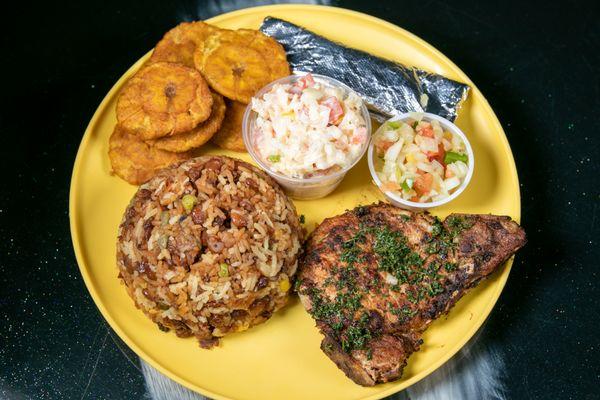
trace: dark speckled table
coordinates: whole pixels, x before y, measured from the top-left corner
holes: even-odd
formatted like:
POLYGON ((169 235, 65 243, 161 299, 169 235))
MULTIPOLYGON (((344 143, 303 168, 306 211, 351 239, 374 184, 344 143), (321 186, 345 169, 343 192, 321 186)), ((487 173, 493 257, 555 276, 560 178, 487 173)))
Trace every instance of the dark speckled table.
MULTIPOLYGON (((515 156, 521 181, 523 223, 529 235, 529 245, 519 254, 507 285, 482 335, 483 342, 501 348, 506 355, 509 398, 600 399, 599 307, 600 227, 600 126, 597 115, 600 111, 600 29, 598 2, 522 2, 362 1, 333 2, 386 19, 420 36, 446 54, 468 74, 487 97, 505 129, 515 156)), ((225 1, 221 2, 146 1, 142 4, 111 0, 102 2, 75 2, 60 5, 53 2, 17 2, 2 11, 1 59, 3 88, 0 95, 0 165, 4 173, 0 187, 0 399, 135 399, 144 397, 144 383, 136 360, 103 320, 87 292, 77 268, 71 244, 67 212, 70 175, 77 148, 85 128, 100 101, 120 75, 158 40, 163 33, 183 19, 214 15, 252 2, 225 1)))

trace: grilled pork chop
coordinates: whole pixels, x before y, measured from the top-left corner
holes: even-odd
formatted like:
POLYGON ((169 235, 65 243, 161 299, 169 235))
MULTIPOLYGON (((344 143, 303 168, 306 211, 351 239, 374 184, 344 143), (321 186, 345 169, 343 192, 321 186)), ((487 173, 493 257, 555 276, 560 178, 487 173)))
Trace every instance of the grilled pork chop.
POLYGON ((355 209, 326 220, 313 232, 306 245, 296 286, 303 305, 315 319, 317 326, 324 335, 321 348, 353 382, 367 386, 398 379, 410 355, 419 349, 423 332, 433 320, 450 309, 467 291, 497 269, 526 242, 525 234, 521 227, 507 216, 452 214, 443 221, 427 213, 414 213, 396 208, 388 204, 380 203, 355 209))

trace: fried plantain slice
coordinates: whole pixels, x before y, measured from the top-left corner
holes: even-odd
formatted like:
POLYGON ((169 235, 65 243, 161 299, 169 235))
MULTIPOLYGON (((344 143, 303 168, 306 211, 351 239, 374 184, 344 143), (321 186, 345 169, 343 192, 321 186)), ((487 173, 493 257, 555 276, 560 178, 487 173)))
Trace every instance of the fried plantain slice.
POLYGON ((151 145, 163 150, 174 152, 184 152, 202 145, 208 141, 218 131, 222 124, 226 113, 226 106, 223 97, 217 93, 213 93, 213 105, 211 115, 208 120, 204 121, 195 128, 188 132, 178 134, 173 136, 156 139, 148 142, 151 145))
POLYGON ((188 131, 192 129, 209 117, 213 101, 210 90, 202 75, 196 70, 176 63, 158 62, 145 67, 133 76, 126 85, 118 98, 116 110, 118 123, 127 131, 145 140, 168 136, 188 131))
POLYGON ((290 70, 283 47, 274 39, 254 30, 241 29, 236 31, 222 30, 211 34, 206 40, 202 51, 197 50, 194 56, 195 67, 200 70, 212 88, 226 97, 244 103, 248 103, 253 95, 262 87, 274 80, 290 74, 290 70))
POLYGON ((213 33, 220 29, 200 21, 194 22, 184 22, 167 32, 155 47, 150 59, 150 63, 161 62, 172 62, 179 63, 194 69, 194 54, 196 50, 202 51, 205 39, 213 33))
POLYGON ((139 185, 145 182, 151 178, 161 169, 177 162, 191 158, 190 153, 177 153, 165 151, 152 147, 136 137, 125 132, 123 128, 117 125, 114 129, 109 140, 109 151, 108 153, 113 172, 118 176, 133 185, 139 185))
POLYGON ((228 100, 227 103, 227 110, 225 114, 225 119, 221 127, 218 131, 212 138, 212 142, 224 149, 240 152, 245 152, 246 148, 243 140, 242 131, 242 121, 247 105, 239 102, 228 100))

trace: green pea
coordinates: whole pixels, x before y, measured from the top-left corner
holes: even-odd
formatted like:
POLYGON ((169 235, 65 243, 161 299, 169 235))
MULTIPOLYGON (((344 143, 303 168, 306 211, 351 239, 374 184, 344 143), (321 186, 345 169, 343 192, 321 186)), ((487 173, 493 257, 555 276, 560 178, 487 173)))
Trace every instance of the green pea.
POLYGON ((189 194, 185 194, 187 195, 184 195, 181 201, 184 208, 187 213, 191 212, 192 208, 193 209, 197 202, 197 198, 193 195, 189 194))
POLYGON ((220 277, 229 277, 228 264, 224 263, 221 263, 220 266, 219 272, 218 273, 220 277))

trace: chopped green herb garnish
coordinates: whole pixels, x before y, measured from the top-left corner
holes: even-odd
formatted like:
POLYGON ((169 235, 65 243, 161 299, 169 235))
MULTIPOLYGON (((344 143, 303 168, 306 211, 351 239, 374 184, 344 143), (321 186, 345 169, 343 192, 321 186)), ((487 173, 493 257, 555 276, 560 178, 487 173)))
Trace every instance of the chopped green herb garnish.
POLYGON ((427 288, 427 291, 430 296, 434 296, 443 292, 444 290, 441 284, 437 281, 434 281, 430 282, 427 288))
POLYGON ((412 310, 409 306, 404 305, 404 306, 396 308, 391 308, 391 313, 397 316, 401 322, 405 322, 416 314, 417 312, 416 310, 412 310))
POLYGON ((447 218, 446 223, 449 228, 450 232, 453 236, 457 236, 459 234, 464 230, 472 227, 473 223, 470 219, 464 216, 458 215, 452 215, 447 218))
POLYGON ((457 161, 461 161, 465 163, 469 162, 468 161, 468 157, 467 155, 449 151, 450 152, 446 152, 444 158, 444 162, 445 164, 449 164, 457 161))
MULTIPOLYGON (((402 288, 409 302, 415 304, 430 296, 436 296, 443 292, 441 269, 451 270, 457 266, 453 263, 436 260, 427 262, 414 250, 402 232, 394 230, 384 224, 371 226, 372 222, 367 226, 361 224, 351 237, 340 244, 337 240, 334 245, 341 246, 339 262, 331 267, 330 274, 321 287, 335 287, 336 291, 334 296, 317 287, 304 288, 300 293, 309 296, 312 306, 310 311, 313 317, 326 325, 329 333, 340 343, 344 352, 367 349, 368 342, 380 334, 370 323, 371 315, 363 307, 363 288, 358 285, 358 268, 360 264, 375 257, 378 270, 388 272, 399 281, 390 289, 398 291, 402 288)), ((447 261, 450 249, 456 245, 452 242, 462 230, 472 225, 468 218, 460 216, 451 216, 444 225, 438 218, 433 219, 431 233, 425 236, 427 253, 444 255, 441 260, 447 261)), ((388 311, 398 316, 399 321, 405 322, 419 312, 410 304, 396 308, 388 302, 388 311)), ((382 280, 378 273, 367 284, 374 293, 381 293, 382 280)), ((409 215, 400 215, 405 220, 411 219, 409 215)), ((359 217, 363 211, 357 208, 356 213, 359 217)))
POLYGON ((362 252, 362 251, 358 244, 365 242, 365 229, 361 226, 356 234, 350 239, 346 241, 342 244, 343 249, 340 256, 340 260, 347 263, 350 266, 359 261, 359 256, 362 252))
POLYGON ((437 217, 434 221, 432 228, 431 235, 435 237, 439 236, 443 231, 443 226, 441 222, 437 217))
POLYGON ((281 160, 281 156, 279 155, 269 155, 267 159, 272 163, 276 163, 280 161, 281 160))
POLYGON ((351 352, 352 350, 363 349, 368 342, 373 336, 373 331, 372 333, 369 327, 369 316, 366 312, 362 314, 361 318, 351 324, 342 335, 341 340, 342 349, 346 352, 351 352))
POLYGON ((422 290, 416 291, 416 292, 412 290, 408 290, 406 293, 407 299, 412 303, 417 303, 424 298, 424 294, 422 290))
POLYGON ((401 232, 393 231, 386 227, 373 229, 374 237, 373 250, 378 255, 379 261, 379 269, 386 271, 396 277, 400 283, 407 283, 412 273, 413 267, 422 267, 423 261, 408 245, 406 239, 401 232))
POLYGON ((444 269, 449 272, 455 271, 457 269, 458 265, 457 263, 447 262, 444 265, 444 269))
POLYGON ((305 215, 303 214, 301 214, 299 218, 299 222, 302 224, 306 223, 305 222, 305 215))
POLYGON ((338 331, 342 329, 343 327, 343 322, 339 321, 332 323, 331 326, 335 331, 338 331))
POLYGON ((455 239, 463 230, 471 227, 472 223, 469 219, 463 216, 456 215, 452 215, 447 218, 446 222, 447 230, 437 217, 435 217, 427 246, 425 248, 425 252, 429 254, 447 255, 450 250, 456 246, 455 239))
POLYGON ((302 280, 298 278, 298 279, 295 280, 294 284, 294 288, 297 292, 298 291, 302 283, 302 280))

